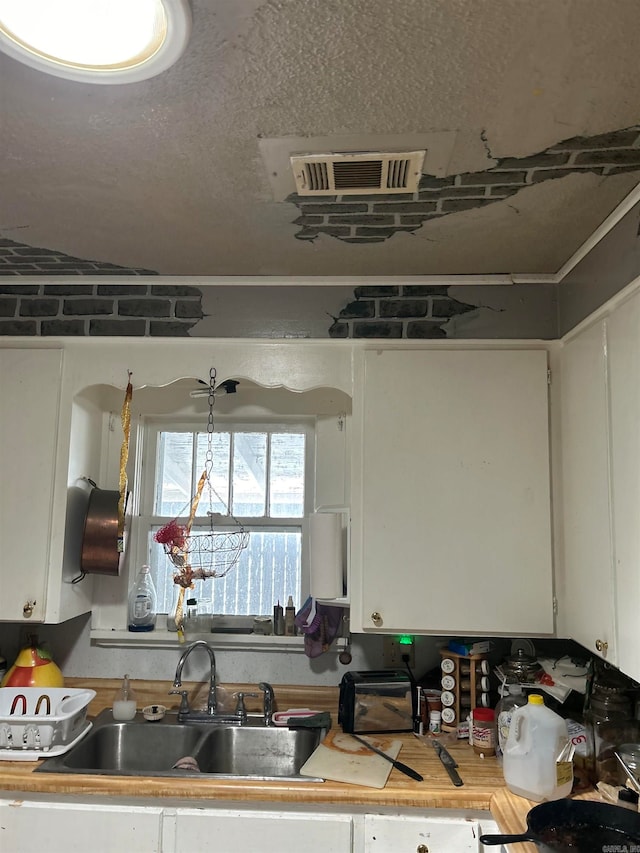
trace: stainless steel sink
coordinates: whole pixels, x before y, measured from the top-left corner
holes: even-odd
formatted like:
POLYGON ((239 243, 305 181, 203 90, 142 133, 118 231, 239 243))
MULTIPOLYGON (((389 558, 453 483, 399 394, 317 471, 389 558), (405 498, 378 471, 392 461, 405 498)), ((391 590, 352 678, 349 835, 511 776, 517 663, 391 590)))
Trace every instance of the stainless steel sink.
POLYGON ((97 718, 91 731, 74 747, 63 755, 46 759, 35 772, 77 773, 128 776, 182 776, 310 781, 309 777, 301 777, 298 771, 323 738, 325 729, 290 729, 278 727, 265 727, 250 718, 246 725, 178 723, 176 715, 167 715, 161 722, 148 722, 139 714, 130 722, 115 722, 110 710, 105 710, 97 718), (173 769, 175 763, 188 755, 194 758, 201 770, 173 769))
POLYGON ((193 754, 202 772, 238 776, 250 776, 257 773, 261 776, 283 778, 297 775, 300 768, 315 749, 320 740, 317 730, 309 729, 290 730, 286 728, 242 727, 223 727, 210 730, 193 754))

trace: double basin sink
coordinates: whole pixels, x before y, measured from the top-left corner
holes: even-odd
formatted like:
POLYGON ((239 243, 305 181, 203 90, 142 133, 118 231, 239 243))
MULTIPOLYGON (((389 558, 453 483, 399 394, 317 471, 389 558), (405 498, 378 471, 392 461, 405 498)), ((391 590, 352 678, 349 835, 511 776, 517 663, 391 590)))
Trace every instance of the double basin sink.
POLYGON ((300 776, 299 770, 324 737, 326 730, 309 728, 290 729, 283 727, 266 727, 250 717, 243 726, 220 723, 179 723, 176 715, 168 714, 160 721, 147 722, 139 713, 133 721, 115 722, 109 709, 99 714, 88 734, 65 754, 45 760, 35 772, 44 772, 130 776, 212 777, 232 779, 314 781, 310 778, 300 776), (186 758, 194 759, 186 767, 175 769, 174 764, 186 758))

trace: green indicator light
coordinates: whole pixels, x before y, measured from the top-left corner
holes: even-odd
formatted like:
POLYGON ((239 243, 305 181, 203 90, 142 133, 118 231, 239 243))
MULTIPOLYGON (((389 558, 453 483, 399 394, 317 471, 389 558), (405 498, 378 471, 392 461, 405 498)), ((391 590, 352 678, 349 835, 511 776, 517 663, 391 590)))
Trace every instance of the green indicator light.
POLYGON ((398 643, 401 645, 413 645, 413 637, 409 635, 403 635, 398 637, 398 643))

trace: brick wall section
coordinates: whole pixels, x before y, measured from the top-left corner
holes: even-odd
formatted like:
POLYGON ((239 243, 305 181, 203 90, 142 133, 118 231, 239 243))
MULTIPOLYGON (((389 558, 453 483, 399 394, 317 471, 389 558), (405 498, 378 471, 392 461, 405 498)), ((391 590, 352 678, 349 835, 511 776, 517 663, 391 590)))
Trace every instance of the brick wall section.
POLYGON ((342 309, 329 330, 330 338, 376 338, 397 339, 401 338, 424 339, 444 338, 448 335, 443 327, 451 317, 477 310, 477 306, 463 303, 449 296, 447 286, 408 285, 404 286, 366 286, 356 288, 354 292, 355 300, 349 303, 342 309))
POLYGON ((188 336, 191 328, 202 318, 202 291, 196 287, 144 284, 137 285, 97 284, 60 285, 50 284, 21 285, 5 283, 0 278, 0 336, 150 336, 175 337, 188 336))
POLYGON ((0 276, 21 276, 54 275, 75 276, 88 275, 92 276, 107 275, 148 276, 158 274, 149 270, 123 267, 112 264, 76 258, 57 251, 46 248, 33 247, 0 237, 0 276))
POLYGON ((562 178, 568 175, 587 172, 605 176, 640 170, 640 126, 591 137, 576 137, 568 139, 532 156, 520 158, 503 157, 489 170, 440 178, 424 175, 415 194, 314 197, 290 196, 287 200, 296 204, 302 214, 293 222, 301 228, 295 235, 299 240, 313 240, 324 234, 350 243, 370 243, 383 242, 399 232, 412 232, 431 220, 456 212, 484 207, 512 196, 522 189, 544 181, 562 178))

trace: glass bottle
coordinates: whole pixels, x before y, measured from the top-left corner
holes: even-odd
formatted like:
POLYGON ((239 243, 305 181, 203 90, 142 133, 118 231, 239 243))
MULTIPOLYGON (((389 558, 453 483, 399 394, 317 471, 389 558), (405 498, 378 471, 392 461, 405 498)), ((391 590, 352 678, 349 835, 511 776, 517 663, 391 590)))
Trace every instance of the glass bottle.
POLYGON ((122 684, 114 698, 112 706, 112 712, 114 720, 123 721, 131 720, 135 717, 136 711, 136 696, 130 685, 129 675, 125 674, 122 684))
POLYGON ((599 781, 616 786, 625 784, 624 774, 615 756, 615 748, 625 742, 633 741, 637 734, 638 725, 633 719, 631 699, 626 691, 618 687, 594 683, 589 709, 585 714, 585 724, 588 733, 594 783, 599 781))

